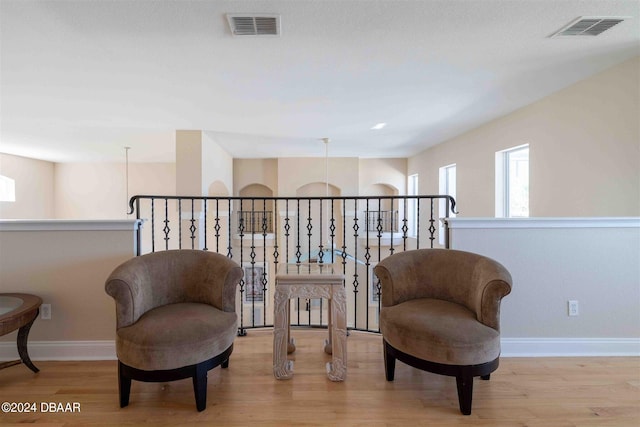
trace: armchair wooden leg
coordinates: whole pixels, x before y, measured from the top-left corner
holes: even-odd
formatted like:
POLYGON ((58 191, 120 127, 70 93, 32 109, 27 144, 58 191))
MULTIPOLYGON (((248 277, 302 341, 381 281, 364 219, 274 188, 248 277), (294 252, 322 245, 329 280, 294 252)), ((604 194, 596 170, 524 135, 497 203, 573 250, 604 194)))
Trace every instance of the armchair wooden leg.
POLYGON ((395 372, 395 363, 396 359, 392 352, 392 348, 387 342, 383 340, 384 346, 384 355, 385 371, 386 381, 393 381, 395 372))
POLYGON ((207 397, 207 376, 208 370, 204 363, 200 363, 196 365, 194 374, 193 379, 193 385, 196 402, 196 406, 198 411, 200 412, 206 409, 207 397))
POLYGON ((225 369, 228 368, 229 364, 229 359, 227 359, 221 363, 221 368, 225 369))
POLYGON ((128 406, 129 402, 131 385, 132 380, 124 375, 122 364, 119 360, 118 362, 118 379, 119 387, 120 407, 122 408, 128 406))
POLYGON ((473 386, 473 376, 459 375, 461 376, 456 376, 456 380, 460 410, 463 415, 470 415, 471 413, 472 402, 473 386))
POLYGON ((485 380, 490 380, 490 374, 488 374, 480 377, 482 378, 480 379, 485 380))

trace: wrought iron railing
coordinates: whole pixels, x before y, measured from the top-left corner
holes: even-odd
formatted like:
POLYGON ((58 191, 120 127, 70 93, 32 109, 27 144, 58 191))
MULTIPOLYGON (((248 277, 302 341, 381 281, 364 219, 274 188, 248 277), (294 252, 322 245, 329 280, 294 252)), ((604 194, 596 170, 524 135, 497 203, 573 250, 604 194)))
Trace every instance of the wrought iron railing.
MULTIPOLYGON (((455 199, 447 195, 356 197, 199 197, 137 195, 130 199, 131 214, 146 221, 136 234, 137 254, 173 249, 199 249, 219 252, 233 259, 241 265, 245 274, 238 287, 237 306, 240 322, 239 333, 244 334, 247 329, 273 326, 273 296, 275 276, 278 266, 287 263, 317 262, 338 264, 346 278, 348 329, 379 332, 380 285, 372 270, 376 263, 395 252, 438 246, 438 233, 444 232, 444 247, 448 247, 448 230, 440 231, 437 221, 455 211, 455 199), (445 210, 439 212, 441 200, 445 210)), ((292 325, 309 326, 327 326, 327 304, 320 300, 304 300, 292 305, 292 325)))
POLYGON ((238 233, 244 232, 245 233, 256 233, 260 234, 264 232, 268 234, 273 233, 273 211, 256 211, 246 210, 238 212, 238 233))
POLYGON ((378 230, 380 225, 380 231, 384 233, 395 232, 397 233, 399 231, 398 224, 398 211, 391 211, 388 210, 384 211, 365 211, 366 216, 367 226, 370 230, 378 230))

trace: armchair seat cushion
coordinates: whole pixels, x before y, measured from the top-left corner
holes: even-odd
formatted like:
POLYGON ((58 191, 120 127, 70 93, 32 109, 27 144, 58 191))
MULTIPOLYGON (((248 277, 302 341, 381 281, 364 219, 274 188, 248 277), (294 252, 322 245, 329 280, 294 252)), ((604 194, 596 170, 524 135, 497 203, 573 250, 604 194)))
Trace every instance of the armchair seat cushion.
POLYGON ((380 315, 380 328, 385 339, 394 347, 417 358, 437 363, 452 365, 474 365, 489 362, 499 357, 500 351, 500 337, 498 331, 479 322, 474 313, 462 305, 443 300, 428 298, 420 298, 403 302, 392 306, 382 307, 380 315))
POLYGON ((237 332, 237 316, 235 312, 224 312, 208 304, 196 303, 174 303, 154 308, 142 315, 134 324, 117 330, 117 357, 123 364, 142 370, 166 370, 196 364, 222 353, 232 345, 237 332))

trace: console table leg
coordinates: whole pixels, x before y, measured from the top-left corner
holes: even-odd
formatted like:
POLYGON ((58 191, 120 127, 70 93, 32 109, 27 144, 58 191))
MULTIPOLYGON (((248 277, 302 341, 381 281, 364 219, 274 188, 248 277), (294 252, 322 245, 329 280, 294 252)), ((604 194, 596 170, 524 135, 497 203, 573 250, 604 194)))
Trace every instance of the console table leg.
POLYGON ((327 367, 327 373, 330 380, 335 381, 344 381, 346 377, 347 361, 346 324, 346 293, 341 284, 332 287, 332 300, 331 309, 332 323, 330 327, 332 334, 332 360, 327 367))
POLYGON ((328 307, 327 306, 328 310, 327 309, 328 315, 328 338, 329 339, 325 340, 324 352, 330 355, 332 354, 332 341, 333 343, 332 336, 332 299, 328 299, 327 301, 328 307))
POLYGON ((285 379, 290 379, 293 375, 293 362, 287 359, 287 350, 289 342, 288 326, 289 326, 289 295, 280 288, 276 287, 274 302, 274 336, 273 359, 273 370, 275 378, 280 380, 285 379))
POLYGON ((40 310, 36 310, 36 314, 30 322, 19 328, 17 340, 17 346, 19 355, 22 362, 30 369, 35 373, 39 372, 39 369, 32 363, 28 354, 27 347, 28 336, 30 329, 38 315, 39 311, 40 310))

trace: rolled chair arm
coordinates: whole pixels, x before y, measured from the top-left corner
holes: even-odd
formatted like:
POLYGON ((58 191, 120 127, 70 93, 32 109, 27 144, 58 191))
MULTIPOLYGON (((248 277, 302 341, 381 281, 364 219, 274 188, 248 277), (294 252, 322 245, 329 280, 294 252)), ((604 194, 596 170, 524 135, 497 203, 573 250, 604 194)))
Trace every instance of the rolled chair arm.
POLYGON ((488 258, 481 258, 476 265, 472 281, 476 282, 474 297, 475 301, 475 311, 478 321, 498 331, 500 330, 500 305, 502 298, 511 293, 512 283, 512 277, 505 267, 493 260, 488 258))
POLYGON ((236 308, 235 300, 236 298, 237 285, 244 275, 243 270, 233 261, 225 256, 215 253, 217 260, 211 261, 207 264, 205 276, 203 281, 196 281, 194 288, 190 291, 192 300, 210 304, 225 312, 235 312, 236 308))
POLYGON ((114 270, 107 280, 105 286, 105 292, 115 299, 116 311, 117 329, 128 326, 136 322, 142 314, 152 307, 150 292, 144 292, 150 285, 150 275, 143 269, 137 269, 135 275, 132 270, 125 267, 126 262, 114 270))
POLYGON ((395 305, 408 300, 423 296, 424 290, 420 290, 420 285, 423 284, 420 278, 422 269, 421 250, 398 253, 387 258, 378 263, 373 270, 383 286, 384 291, 381 295, 381 306, 383 307, 395 305))

